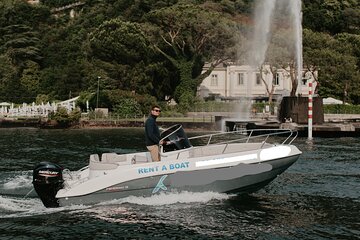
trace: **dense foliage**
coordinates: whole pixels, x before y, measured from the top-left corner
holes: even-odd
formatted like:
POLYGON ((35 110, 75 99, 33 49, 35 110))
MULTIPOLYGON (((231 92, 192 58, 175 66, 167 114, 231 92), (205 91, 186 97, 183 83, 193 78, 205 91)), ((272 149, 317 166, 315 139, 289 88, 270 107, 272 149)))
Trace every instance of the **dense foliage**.
MULTIPOLYGON (((191 1, 169 0, 95 0, 41 0, 39 4, 30 5, 24 0, 2 0, 0 6, 0 102, 5 101, 17 103, 48 100, 63 100, 80 94, 83 108, 86 101, 90 101, 90 108, 96 107, 96 94, 98 88, 100 97, 99 107, 107 107, 123 116, 130 112, 139 112, 146 113, 150 104, 175 99, 185 111, 194 101, 196 89, 208 72, 200 74, 205 62, 212 62, 209 71, 221 62, 240 58, 242 41, 246 41, 245 34, 252 26, 251 18, 254 1, 248 0, 195 0, 191 1)), ((319 70, 319 94, 324 97, 330 96, 340 98, 348 102, 360 103, 360 4, 358 0, 303 0, 303 14, 304 66, 314 72, 319 70)))
POLYGON ((358 105, 354 105, 340 104, 342 105, 336 104, 330 104, 328 105, 324 105, 324 113, 327 114, 360 114, 360 106, 358 105))

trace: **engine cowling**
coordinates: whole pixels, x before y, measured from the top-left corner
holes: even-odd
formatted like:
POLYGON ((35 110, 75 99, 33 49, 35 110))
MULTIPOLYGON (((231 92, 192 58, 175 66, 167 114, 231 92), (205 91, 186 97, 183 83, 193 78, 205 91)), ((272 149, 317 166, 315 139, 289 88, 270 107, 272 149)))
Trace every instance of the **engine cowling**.
POLYGON ((33 173, 33 185, 35 190, 45 206, 46 207, 59 207, 58 201, 56 198, 56 194, 59 190, 63 188, 63 184, 64 182, 62 172, 63 168, 56 164, 48 162, 42 162, 35 166, 33 173))

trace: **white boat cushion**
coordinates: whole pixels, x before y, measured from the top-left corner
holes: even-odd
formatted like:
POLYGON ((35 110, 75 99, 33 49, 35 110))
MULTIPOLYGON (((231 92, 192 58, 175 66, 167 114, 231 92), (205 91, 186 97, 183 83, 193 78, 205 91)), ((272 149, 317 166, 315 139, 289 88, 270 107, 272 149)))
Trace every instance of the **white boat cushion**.
POLYGON ((99 161, 99 156, 97 154, 94 154, 90 155, 89 165, 89 169, 92 170, 109 170, 114 169, 118 167, 118 165, 113 163, 104 163, 99 161))
POLYGON ((127 160, 127 159, 126 155, 119 154, 121 155, 114 153, 103 153, 101 158, 101 162, 106 163, 115 163, 126 162, 127 160))

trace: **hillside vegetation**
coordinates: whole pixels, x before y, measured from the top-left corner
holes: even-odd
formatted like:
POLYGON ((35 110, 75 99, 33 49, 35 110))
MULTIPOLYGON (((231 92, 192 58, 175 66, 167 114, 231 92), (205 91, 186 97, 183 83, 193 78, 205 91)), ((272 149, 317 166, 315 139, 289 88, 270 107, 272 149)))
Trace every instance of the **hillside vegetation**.
MULTIPOLYGON (((85 102, 89 99, 91 108, 96 107, 96 91, 100 89, 98 107, 107 107, 114 111, 123 111, 121 106, 128 106, 130 112, 146 113, 149 105, 174 99, 183 111, 189 110, 194 100, 197 87, 212 69, 219 63, 242 59, 242 49, 253 26, 252 14, 255 0, 215 0, 211 1, 199 0, 190 1, 170 0, 83 0, 79 1, 67 0, 41 0, 39 4, 32 5, 23 0, 1 0, 0 8, 0 102, 5 101, 17 103, 61 100, 80 95, 80 105, 85 108, 85 102), (213 63, 208 72, 201 74, 205 61, 213 63), (78 2, 85 3, 62 10, 58 8, 78 2)), ((317 93, 324 97, 332 96, 358 105, 360 101, 360 4, 358 0, 303 0, 303 28, 304 66, 312 72, 319 71, 317 93)))

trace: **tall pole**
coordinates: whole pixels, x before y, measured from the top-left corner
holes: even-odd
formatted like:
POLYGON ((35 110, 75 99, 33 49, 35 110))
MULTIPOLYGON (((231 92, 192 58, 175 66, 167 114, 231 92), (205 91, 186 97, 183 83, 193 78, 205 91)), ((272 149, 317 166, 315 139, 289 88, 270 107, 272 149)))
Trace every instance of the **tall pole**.
POLYGON ((97 97, 96 108, 98 108, 99 96, 99 82, 101 78, 99 75, 97 78, 98 79, 97 86, 97 97))
POLYGON ((308 140, 312 140, 312 135, 313 115, 313 105, 312 88, 312 83, 310 78, 309 81, 309 86, 308 103, 308 140))

